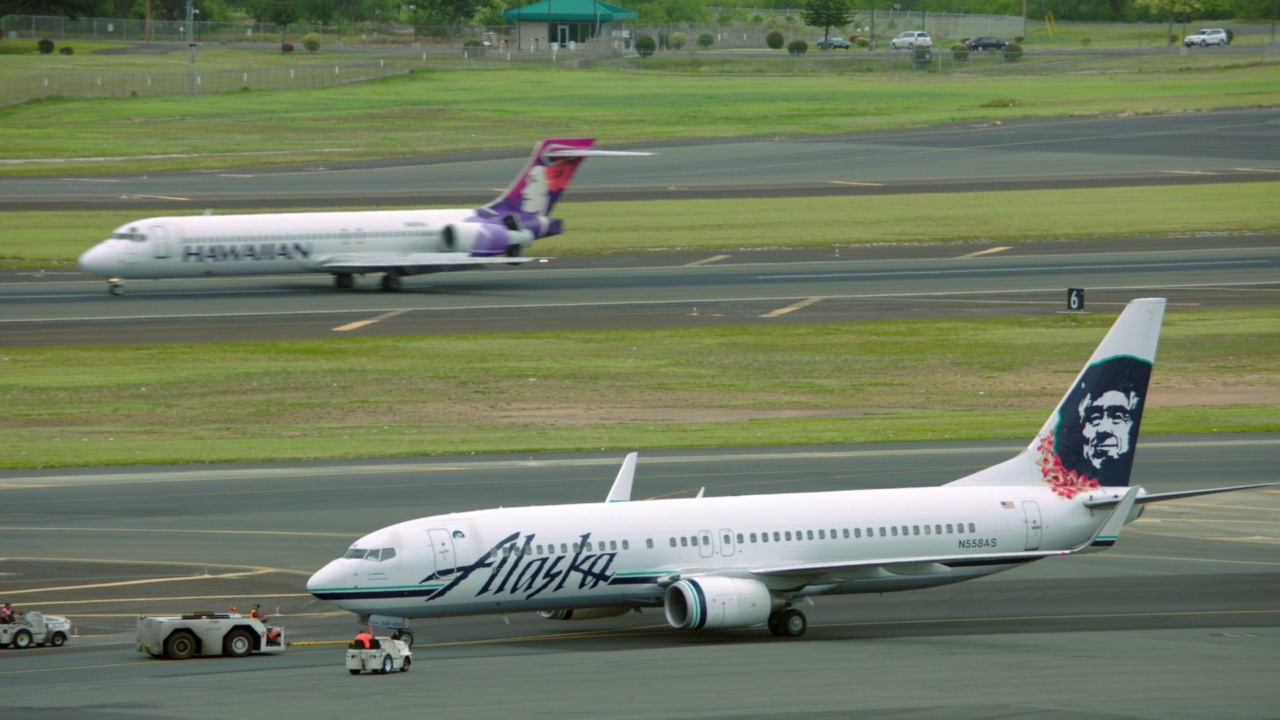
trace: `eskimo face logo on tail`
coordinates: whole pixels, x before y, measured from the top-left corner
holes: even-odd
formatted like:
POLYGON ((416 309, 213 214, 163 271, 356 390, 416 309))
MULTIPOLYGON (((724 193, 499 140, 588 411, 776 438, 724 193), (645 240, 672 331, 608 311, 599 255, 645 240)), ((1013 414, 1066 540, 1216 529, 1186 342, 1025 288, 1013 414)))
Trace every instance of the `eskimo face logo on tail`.
POLYGON ((1044 479, 1060 495, 1066 498, 1104 486, 1128 486, 1141 419, 1143 403, 1147 390, 1152 367, 1150 362, 1132 357, 1115 357, 1090 366, 1059 409, 1059 418, 1053 432, 1041 440, 1037 447, 1039 464, 1044 479))

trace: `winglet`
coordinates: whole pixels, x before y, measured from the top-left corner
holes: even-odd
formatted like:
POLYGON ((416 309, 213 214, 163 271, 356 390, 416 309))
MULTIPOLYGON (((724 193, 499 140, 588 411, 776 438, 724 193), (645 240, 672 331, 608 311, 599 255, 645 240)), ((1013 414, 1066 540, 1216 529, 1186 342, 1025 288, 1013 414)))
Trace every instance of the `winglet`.
POLYGON ((1116 505, 1114 509, 1088 543, 1080 548, 1077 552, 1084 553, 1102 551, 1114 545, 1135 503, 1138 494, 1141 488, 1137 486, 1131 486, 1116 505))
POLYGON ((616 477, 613 485, 607 497, 605 502, 625 502, 630 501, 632 488, 638 453, 633 451, 627 455, 616 477))

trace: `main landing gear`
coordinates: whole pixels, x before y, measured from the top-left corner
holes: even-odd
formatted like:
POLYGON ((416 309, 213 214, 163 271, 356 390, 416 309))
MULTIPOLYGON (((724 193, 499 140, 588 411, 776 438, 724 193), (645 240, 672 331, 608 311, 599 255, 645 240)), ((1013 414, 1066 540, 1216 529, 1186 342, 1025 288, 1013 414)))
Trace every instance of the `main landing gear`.
POLYGON ((787 608, 770 616, 767 623, 769 631, 776 636, 793 637, 801 637, 807 629, 807 619, 802 611, 792 608, 787 608))
MULTIPOLYGON (((401 286, 400 275, 393 272, 389 272, 384 274, 381 280, 381 287, 383 291, 392 292, 400 290, 401 286)), ((354 274, 349 273, 334 273, 334 284, 336 289, 341 290, 352 290, 355 286, 354 274)))

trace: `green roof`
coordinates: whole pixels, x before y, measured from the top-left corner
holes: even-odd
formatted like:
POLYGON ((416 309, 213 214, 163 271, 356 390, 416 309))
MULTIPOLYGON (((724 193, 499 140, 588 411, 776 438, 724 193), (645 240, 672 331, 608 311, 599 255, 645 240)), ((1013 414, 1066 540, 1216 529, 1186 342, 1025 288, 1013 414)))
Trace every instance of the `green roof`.
POLYGON ((606 22, 638 19, 638 13, 598 0, 542 0, 535 3, 507 11, 503 15, 504 19, 520 21, 606 22))

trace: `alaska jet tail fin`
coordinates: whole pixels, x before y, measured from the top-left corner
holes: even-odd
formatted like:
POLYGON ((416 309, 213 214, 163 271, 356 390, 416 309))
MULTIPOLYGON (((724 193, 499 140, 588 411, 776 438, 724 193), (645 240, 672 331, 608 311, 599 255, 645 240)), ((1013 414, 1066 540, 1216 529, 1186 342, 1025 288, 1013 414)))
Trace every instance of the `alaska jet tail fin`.
POLYGON ((606 151, 592 149, 596 140, 589 138, 544 139, 536 145, 525 167, 503 194, 480 211, 502 217, 507 224, 518 223, 520 228, 534 230, 538 238, 560 233, 559 220, 551 221, 547 217, 567 187, 581 162, 588 157, 623 157, 652 155, 646 152, 606 151))
POLYGON ((954 485, 1024 485, 1045 483, 1066 499, 1105 486, 1128 486, 1166 302, 1162 297, 1130 301, 1027 449, 1011 460, 950 483, 954 485))

